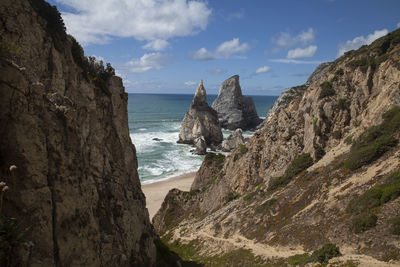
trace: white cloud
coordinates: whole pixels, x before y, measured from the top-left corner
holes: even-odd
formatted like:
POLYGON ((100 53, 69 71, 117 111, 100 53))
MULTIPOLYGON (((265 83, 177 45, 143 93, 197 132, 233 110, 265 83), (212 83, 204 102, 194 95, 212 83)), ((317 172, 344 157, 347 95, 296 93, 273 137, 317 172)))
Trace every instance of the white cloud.
POLYGON ((239 38, 235 38, 230 41, 227 41, 218 46, 216 50, 216 54, 225 58, 228 58, 233 55, 233 54, 246 52, 249 48, 249 44, 245 43, 240 44, 239 38))
POLYGON ((400 28, 400 21, 398 24, 397 22, 397 27, 400 28))
POLYGON ((76 37, 78 41, 85 45, 95 43, 106 43, 114 37, 132 37, 138 40, 148 41, 161 40, 167 40, 174 37, 191 35, 206 29, 209 17, 212 11, 205 2, 186 0, 95 0, 88 1, 73 0, 56 0, 57 2, 65 5, 73 9, 74 13, 66 12, 62 13, 68 32, 76 37))
POLYGON ((150 50, 161 51, 166 49, 169 45, 170 44, 167 41, 163 40, 156 39, 158 40, 154 40, 147 43, 146 45, 142 46, 142 48, 150 50))
POLYGON ((339 44, 338 57, 343 55, 346 52, 352 50, 357 49, 363 45, 368 45, 372 43, 375 40, 389 33, 387 29, 383 29, 381 30, 377 30, 365 37, 366 36, 360 36, 356 37, 352 40, 349 40, 344 43, 339 44))
POLYGON ((224 16, 224 19, 227 21, 231 21, 237 19, 243 19, 245 17, 243 8, 242 10, 241 10, 237 12, 231 13, 226 16, 224 16))
POLYGON ((150 70, 157 69, 155 70, 161 69, 167 64, 168 64, 170 56, 168 55, 157 52, 158 53, 152 53, 144 54, 141 58, 137 59, 133 59, 125 64, 126 68, 131 72, 138 73, 142 73, 150 70))
POLYGON ((311 45, 305 48, 299 48, 293 49, 288 51, 287 58, 289 59, 302 58, 306 57, 310 57, 314 56, 314 55, 317 50, 317 46, 313 45, 311 45))
POLYGON ((204 48, 200 48, 199 50, 191 54, 191 58, 195 60, 209 60, 216 59, 216 55, 204 48))
POLYGON ((188 81, 183 83, 185 84, 183 85, 190 86, 195 86, 197 83, 194 81, 188 81))
POLYGON ((323 62, 319 61, 306 61, 300 60, 290 59, 284 58, 286 59, 272 59, 269 61, 273 62, 282 63, 301 64, 319 64, 323 62))
POLYGON ((268 66, 264 66, 262 67, 261 67, 256 70, 256 74, 266 73, 270 71, 271 69, 272 68, 268 66))
POLYGON ((288 32, 281 32, 278 38, 274 38, 273 37, 272 42, 275 46, 275 47, 272 52, 277 52, 281 49, 288 48, 301 44, 301 45, 305 45, 309 44, 313 42, 315 38, 315 34, 313 29, 309 28, 307 31, 303 31, 298 34, 299 35, 293 36, 288 32))
POLYGON ((221 44, 216 48, 215 52, 211 52, 209 51, 205 48, 201 48, 197 51, 191 54, 190 57, 195 60, 209 60, 225 58, 226 59, 230 58, 236 54, 246 52, 250 48, 248 44, 246 43, 240 43, 240 42, 239 38, 235 38, 233 39, 225 42, 221 44))

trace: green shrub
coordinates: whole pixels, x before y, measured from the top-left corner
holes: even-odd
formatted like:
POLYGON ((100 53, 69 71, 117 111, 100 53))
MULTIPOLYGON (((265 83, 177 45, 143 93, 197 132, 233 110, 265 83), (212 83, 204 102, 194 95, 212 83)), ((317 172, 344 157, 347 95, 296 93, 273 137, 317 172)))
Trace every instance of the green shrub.
POLYGON ((325 152, 323 148, 319 145, 315 144, 314 146, 315 152, 315 156, 316 160, 318 160, 322 158, 325 154, 325 152))
POLYGON ((304 265, 308 263, 313 262, 313 258, 307 253, 303 253, 305 254, 299 254, 289 257, 288 260, 289 264, 297 266, 298 265, 304 266, 304 265))
POLYGON ((400 235, 400 217, 396 217, 394 218, 389 221, 390 225, 390 233, 396 235, 400 235))
POLYGON ((363 214, 359 216, 354 218, 352 221, 353 229, 356 234, 360 233, 370 229, 376 226, 377 220, 378 219, 376 215, 374 214, 363 214))
POLYGON ((247 145, 242 144, 240 147, 240 152, 241 154, 245 154, 248 150, 249 149, 245 146, 247 145))
POLYGON ((46 22, 46 28, 52 37, 55 48, 59 51, 62 51, 62 47, 63 47, 62 43, 66 38, 66 29, 60 13, 55 6, 50 5, 50 4, 43 0, 29 0, 30 4, 37 14, 39 16, 43 18, 46 22))
POLYGON ((387 176, 383 184, 377 185, 374 186, 356 198, 350 201, 347 207, 346 211, 354 215, 358 215, 353 220, 353 229, 356 233, 360 233, 373 227, 376 225, 377 218, 374 213, 376 209, 387 202, 395 199, 400 196, 400 171, 396 171, 387 176))
POLYGON ((319 99, 322 99, 326 97, 332 96, 336 94, 336 92, 333 88, 332 82, 326 81, 320 85, 321 87, 321 91, 319 97, 319 99))
POLYGON ((346 110, 348 105, 344 99, 340 98, 339 100, 338 98, 337 106, 340 108, 338 109, 345 110, 346 110))
POLYGON ((298 155, 289 165, 286 170, 284 176, 293 178, 296 175, 300 173, 308 168, 313 164, 313 160, 309 153, 303 153, 299 155, 298 155))
POLYGON ((218 154, 211 152, 206 154, 204 161, 207 162, 207 165, 211 165, 214 162, 218 163, 216 164, 218 165, 222 165, 225 159, 225 156, 222 154, 218 153, 218 154))
POLYGON ((335 73, 335 75, 341 76, 344 75, 344 70, 342 68, 338 69, 335 73))
POLYGON ((280 187, 282 187, 288 184, 295 176, 299 174, 303 171, 305 170, 313 164, 313 160, 309 153, 304 153, 299 155, 288 165, 288 166, 283 176, 276 178, 272 180, 268 188, 269 191, 272 191, 280 187))
POLYGON ((244 196, 243 198, 245 201, 249 201, 253 199, 253 198, 256 194, 256 191, 252 192, 244 196))
POLYGON ((159 266, 178 266, 177 261, 179 260, 179 256, 168 248, 168 246, 163 243, 160 239, 154 239, 154 244, 156 248, 156 265, 159 266))
POLYGON ((355 170, 364 165, 371 163, 397 144, 398 140, 394 136, 400 129, 400 107, 396 107, 382 115, 384 120, 380 125, 369 127, 360 137, 356 142, 353 142, 348 160, 345 161, 345 167, 351 170, 355 170))
POLYGON ((332 134, 332 136, 336 139, 340 139, 342 136, 342 134, 340 130, 336 130, 338 131, 334 131, 332 134))
POLYGON ((322 248, 313 252, 312 257, 315 260, 313 261, 317 261, 321 263, 326 263, 332 258, 336 257, 341 256, 341 254, 339 248, 334 244, 325 244, 322 248))
POLYGON ((267 212, 277 201, 277 200, 273 198, 269 200, 257 207, 255 210, 256 213, 263 213, 263 214, 267 212))
POLYGON ((226 196, 225 198, 226 202, 229 202, 237 199, 240 198, 241 195, 239 193, 235 192, 229 192, 226 196))
POLYGON ((346 144, 351 144, 352 142, 353 135, 349 135, 349 137, 348 135, 344 141, 346 144))

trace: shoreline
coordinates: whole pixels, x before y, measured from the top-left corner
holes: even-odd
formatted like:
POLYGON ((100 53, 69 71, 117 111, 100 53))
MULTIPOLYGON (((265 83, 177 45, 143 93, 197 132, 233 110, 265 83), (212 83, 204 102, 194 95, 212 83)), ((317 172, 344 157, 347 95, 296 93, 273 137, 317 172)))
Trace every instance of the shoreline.
POLYGON ((146 198, 146 207, 149 213, 150 218, 151 220, 160 208, 163 202, 165 197, 170 190, 174 188, 184 191, 189 191, 195 177, 196 172, 191 172, 159 181, 156 181, 152 183, 141 184, 142 190, 146 198))

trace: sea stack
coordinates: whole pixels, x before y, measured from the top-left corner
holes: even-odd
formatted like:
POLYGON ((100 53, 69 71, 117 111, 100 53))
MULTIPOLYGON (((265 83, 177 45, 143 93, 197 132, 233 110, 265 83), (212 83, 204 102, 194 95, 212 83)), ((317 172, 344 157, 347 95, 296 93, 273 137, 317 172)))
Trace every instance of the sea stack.
POLYGON ((196 147, 197 153, 205 155, 204 142, 199 141, 203 139, 207 147, 215 147, 222 143, 223 137, 220 125, 218 119, 218 113, 208 105, 206 99, 206 91, 203 85, 203 81, 201 80, 197 89, 190 107, 183 120, 181 126, 178 143, 192 144, 193 145, 201 144, 201 147, 196 147))
POLYGON ((262 121, 258 116, 255 107, 254 103, 252 98, 243 96, 239 82, 239 76, 235 75, 224 81, 221 86, 219 91, 218 96, 212 105, 212 108, 217 111, 219 120, 222 127, 231 130, 235 130, 240 127, 243 130, 248 130, 255 129, 262 121))

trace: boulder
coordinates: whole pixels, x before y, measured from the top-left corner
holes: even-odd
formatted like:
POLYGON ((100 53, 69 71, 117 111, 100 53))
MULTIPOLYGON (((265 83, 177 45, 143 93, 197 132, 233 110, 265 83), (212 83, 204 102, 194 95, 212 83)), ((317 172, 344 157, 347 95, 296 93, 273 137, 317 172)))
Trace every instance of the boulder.
POLYGON ((195 144, 195 138, 203 137, 207 147, 212 147, 217 146, 222 143, 223 137, 220 125, 218 120, 218 116, 217 112, 208 105, 206 99, 206 92, 203 85, 203 81, 201 80, 197 89, 196 90, 192 103, 181 124, 178 143, 195 144))
POLYGON ((255 107, 254 103, 252 98, 243 96, 239 82, 239 76, 235 75, 228 79, 223 82, 220 88, 218 96, 212 105, 212 108, 217 111, 221 127, 232 130, 236 130, 238 128, 245 130, 255 129, 262 121, 258 116, 255 107))
POLYGON ((194 145, 196 149, 196 153, 199 155, 205 155, 206 153, 207 145, 204 137, 202 135, 194 140, 194 145))
POLYGON ((225 140, 222 143, 222 151, 227 152, 228 152, 238 147, 243 144, 244 144, 244 140, 245 141, 242 134, 242 130, 239 128, 238 128, 225 140))

